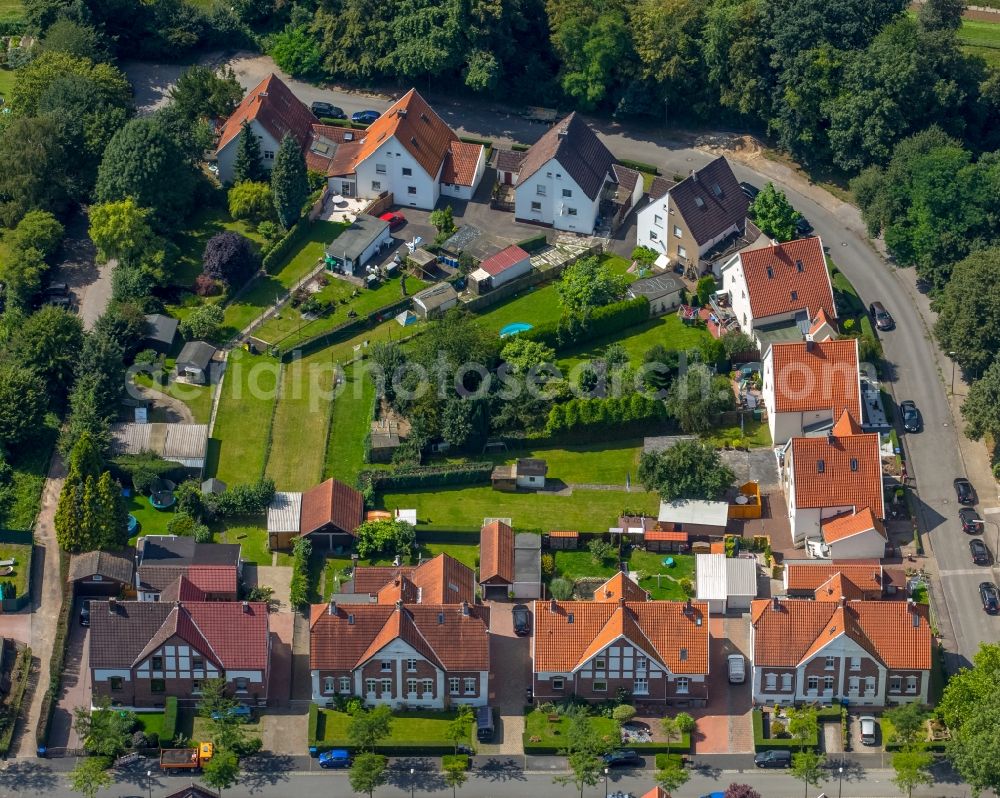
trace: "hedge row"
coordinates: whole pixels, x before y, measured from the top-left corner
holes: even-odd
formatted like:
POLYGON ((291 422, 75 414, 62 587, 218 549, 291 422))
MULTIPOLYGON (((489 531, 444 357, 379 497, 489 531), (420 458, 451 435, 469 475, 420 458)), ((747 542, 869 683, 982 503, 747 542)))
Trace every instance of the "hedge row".
MULTIPOLYGON (((759 752, 769 750, 797 750, 803 747, 800 741, 791 737, 775 739, 764 737, 763 728, 763 712, 759 709, 753 709, 752 714, 753 731, 755 751, 759 752)), ((816 749, 818 745, 818 729, 817 734, 805 743, 807 748, 816 749)), ((839 707, 836 711, 836 718, 840 717, 839 707)), ((818 713, 820 720, 827 715, 818 713)))
POLYGON ((277 267, 289 253, 310 231, 311 223, 307 218, 302 218, 280 239, 264 257, 262 261, 262 267, 268 274, 272 273, 272 267, 277 267))
POLYGON ((308 717, 307 738, 309 745, 313 746, 317 738, 319 711, 318 705, 312 702, 309 704, 308 717))
MULTIPOLYGON (((691 746, 690 733, 684 733, 680 740, 671 742, 631 743, 622 746, 631 750, 635 750, 641 754, 656 755, 686 753, 690 752, 691 746)), ((525 755, 551 756, 560 755, 560 752, 565 750, 566 742, 554 743, 533 743, 528 740, 529 735, 525 732, 523 744, 525 755)))
POLYGON ((176 696, 168 696, 165 700, 160 745, 162 746, 171 744, 176 736, 177 723, 178 719, 178 701, 176 696))
POLYGON ((336 119, 328 117, 320 117, 320 122, 326 125, 344 128, 363 130, 366 130, 370 126, 367 124, 355 122, 349 119, 336 119))
POLYGON ((488 483, 494 466, 488 462, 471 462, 450 465, 428 466, 404 466, 389 470, 369 470, 360 472, 358 476, 358 485, 363 486, 370 480, 373 487, 378 491, 458 485, 467 485, 488 483))
POLYGON ((649 302, 645 296, 615 303, 594 309, 586 319, 581 319, 571 325, 565 325, 558 321, 541 323, 531 329, 521 333, 520 336, 546 345, 558 351, 582 344, 595 338, 609 336, 624 329, 649 320, 649 302))
POLYGON ((0 37, 11 36, 21 36, 27 31, 27 22, 22 19, 9 19, 7 20, 0 20, 0 37))
POLYGON ((516 245, 530 254, 542 249, 547 245, 547 238, 545 234, 541 234, 518 241, 516 245))
POLYGON ((6 725, 0 733, 0 757, 5 757, 9 750, 15 728, 19 719, 21 707, 25 691, 30 678, 30 674, 32 666, 32 650, 27 646, 21 653, 13 671, 13 678, 15 682, 15 688, 8 698, 6 725))
POLYGON ((157 477, 171 480, 179 484, 187 475, 186 469, 177 462, 166 460, 151 452, 135 454, 121 455, 114 458, 108 464, 113 477, 117 480, 131 484, 136 473, 142 471, 151 473, 157 477))
POLYGON ((70 627, 70 617, 73 605, 73 594, 68 584, 70 558, 68 554, 60 549, 59 554, 59 576, 62 593, 62 597, 50 661, 50 680, 49 685, 43 697, 36 735, 36 743, 39 748, 46 746, 53 716, 61 689, 61 683, 65 660, 66 643, 70 627))
POLYGON ((618 159, 618 163, 623 166, 636 170, 640 172, 644 172, 656 175, 660 174, 658 167, 643 162, 626 159, 618 159))
MULTIPOLYGON (((430 744, 417 742, 412 744, 408 743, 379 744, 374 746, 374 752, 387 756, 406 757, 424 756, 429 757, 442 757, 449 754, 454 754, 454 745, 450 743, 430 744)), ((314 756, 330 750, 346 750, 350 753, 355 753, 359 750, 345 740, 320 743, 313 739, 309 739, 309 754, 314 756)))
POLYGON ((620 430, 622 424, 649 423, 664 419, 667 415, 664 403, 637 393, 627 396, 604 399, 591 399, 575 398, 565 402, 553 405, 550 409, 546 427, 546 431, 550 434, 581 431, 596 428, 604 428, 613 427, 620 430))

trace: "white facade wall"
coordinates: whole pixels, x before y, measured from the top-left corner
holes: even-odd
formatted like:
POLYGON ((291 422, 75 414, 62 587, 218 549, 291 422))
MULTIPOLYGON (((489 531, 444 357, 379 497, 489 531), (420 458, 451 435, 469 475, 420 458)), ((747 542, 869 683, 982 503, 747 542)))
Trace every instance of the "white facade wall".
POLYGON ((753 327, 753 318, 750 306, 745 275, 739 256, 735 255, 728 263, 723 266, 721 271, 722 279, 721 290, 729 295, 733 314, 744 332, 750 334, 753 327))
POLYGON ((599 208, 600 192, 592 201, 562 167, 556 159, 551 159, 527 180, 520 179, 515 191, 515 219, 552 226, 556 229, 587 234, 593 233, 599 208), (568 197, 563 192, 569 192, 568 197))
POLYGON ((465 200, 471 200, 484 174, 486 166, 485 155, 486 151, 486 147, 481 147, 480 152, 471 186, 466 186, 441 182, 440 187, 440 195, 465 200))
POLYGON ((132 672, 128 669, 95 669, 93 672, 93 678, 95 682, 104 682, 108 681, 112 678, 120 678, 126 681, 130 681, 132 672))
MULTIPOLYGON (((261 154, 261 161, 265 168, 269 170, 273 167, 274 161, 280 142, 275 140, 261 124, 255 119, 250 122, 250 128, 259 138, 261 154)), ((231 183, 234 179, 233 169, 240 136, 236 135, 222 150, 217 151, 217 163, 219 170, 219 180, 224 183, 231 183)))
POLYGON ((516 478, 516 485, 519 487, 539 489, 545 486, 545 476, 527 475, 518 475, 516 478))
POLYGON ((495 288, 530 272, 532 267, 529 257, 520 263, 515 264, 498 275, 491 276, 491 286, 495 288))
POLYGON ((666 253, 669 245, 669 193, 660 198, 651 202, 639 209, 637 213, 637 246, 645 246, 659 253, 666 253))
POLYGON ((872 529, 834 542, 829 544, 829 558, 834 559, 880 559, 885 556, 886 539, 876 530, 872 529))
POLYGON ((439 197, 440 189, 437 179, 439 175, 429 175, 394 135, 387 139, 367 158, 356 166, 356 188, 358 198, 374 199, 383 191, 393 192, 395 204, 429 210, 433 209, 439 197))

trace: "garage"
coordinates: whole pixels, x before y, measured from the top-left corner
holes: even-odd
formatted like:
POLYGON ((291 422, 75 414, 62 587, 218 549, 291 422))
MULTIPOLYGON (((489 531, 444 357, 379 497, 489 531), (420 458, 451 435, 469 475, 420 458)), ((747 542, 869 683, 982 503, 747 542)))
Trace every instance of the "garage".
POLYGON ((97 551, 72 556, 69 570, 69 580, 73 586, 74 596, 85 598, 99 598, 118 597, 133 588, 133 569, 134 561, 131 554, 121 554, 97 551))
POLYGON ((696 554, 696 599, 708 602, 710 614, 719 615, 729 612, 744 612, 749 610, 751 603, 757 594, 757 564, 755 558, 736 557, 731 559, 723 554, 696 554))

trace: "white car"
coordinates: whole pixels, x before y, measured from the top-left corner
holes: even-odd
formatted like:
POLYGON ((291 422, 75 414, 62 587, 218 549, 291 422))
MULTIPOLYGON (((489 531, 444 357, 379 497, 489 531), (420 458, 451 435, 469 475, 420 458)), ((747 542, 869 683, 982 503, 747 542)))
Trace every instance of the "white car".
POLYGON ((861 735, 861 741, 863 745, 869 746, 873 746, 877 744, 877 731, 878 725, 875 716, 861 716, 859 719, 861 735))
POLYGON ((731 684, 742 684, 745 680, 746 676, 745 659, 742 654, 732 654, 727 657, 728 669, 728 679, 731 684))

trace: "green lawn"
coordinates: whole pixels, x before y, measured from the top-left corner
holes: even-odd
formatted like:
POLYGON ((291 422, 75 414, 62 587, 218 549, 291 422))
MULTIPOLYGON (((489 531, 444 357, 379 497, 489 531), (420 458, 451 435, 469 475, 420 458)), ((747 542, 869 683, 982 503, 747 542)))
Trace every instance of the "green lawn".
POLYGON ((272 562, 272 554, 268 547, 267 529, 264 525, 264 517, 250 518, 232 519, 219 525, 214 538, 215 543, 241 544, 241 558, 245 561, 270 566, 272 562))
POLYGON ((171 274, 174 285, 189 289, 202 270, 202 258, 205 246, 209 239, 218 233, 226 231, 234 231, 249 238, 259 245, 264 241, 247 223, 235 220, 229 215, 225 193, 222 189, 218 189, 211 199, 191 218, 189 226, 175 241, 179 249, 179 259, 171 274))
POLYGON ((31 546, 26 544, 0 544, 0 561, 12 559, 15 561, 13 574, 0 577, 0 583, 13 582, 15 593, 15 597, 23 595, 28 591, 30 576, 31 546))
MULTIPOLYGON (((457 715, 453 712, 394 712, 389 736, 379 745, 384 746, 403 745, 449 745, 453 743, 445 736, 449 723, 457 715)), ((324 745, 347 745, 347 728, 351 718, 345 713, 332 710, 320 709, 317 727, 317 741, 324 745)), ((468 742, 472 743, 471 725, 470 723, 470 738, 468 742)))
MULTIPOLYGON (((278 345, 285 351, 304 341, 327 332, 348 320, 348 312, 352 310, 363 317, 404 298, 398 276, 383 281, 374 290, 360 289, 345 281, 330 277, 328 284, 315 295, 318 299, 336 303, 335 309, 328 316, 304 322, 299 311, 289 305, 284 307, 279 315, 270 319, 254 333, 255 337, 272 344, 278 345)), ((406 277, 407 296, 411 296, 430 284, 412 277, 406 277)))
POLYGON ((658 600, 684 600, 688 597, 679 584, 680 579, 690 579, 693 587, 694 579, 695 559, 694 555, 666 554, 633 549, 629 559, 629 568, 640 573, 639 585, 651 594, 652 598, 658 600), (667 557, 671 557, 675 564, 671 567, 663 566, 663 560, 667 557), (657 580, 657 575, 662 575, 661 579, 657 580))
MULTIPOLYGON (((565 744, 569 732, 570 718, 564 715, 560 715, 558 721, 550 721, 548 714, 535 710, 525 715, 525 741, 534 736, 541 739, 535 743, 541 745, 565 744)), ((590 720, 595 732, 608 741, 614 742, 616 746, 620 745, 620 724, 611 718, 591 716, 590 720)))
POLYGON ((733 441, 743 438, 747 439, 751 447, 766 447, 772 444, 769 429, 765 422, 755 421, 748 417, 744 421, 744 425, 742 431, 739 424, 731 426, 717 428, 701 436, 704 441, 717 448, 721 448, 727 445, 731 445, 733 441))
POLYGON ((1000 67, 1000 23, 974 20, 964 20, 958 34, 958 39, 964 45, 962 49, 967 53, 981 57, 992 67, 1000 67))
POLYGON ((589 551, 585 547, 575 551, 561 550, 554 552, 555 564, 555 572, 557 576, 572 582, 582 578, 591 577, 611 578, 619 568, 614 560, 609 560, 599 564, 595 564, 589 551))
POLYGON ((478 532, 485 517, 510 517, 515 528, 548 530, 557 529, 572 529, 582 531, 604 531, 615 525, 622 510, 654 514, 659 506, 658 495, 639 490, 630 492, 575 490, 572 496, 560 496, 548 493, 507 493, 495 491, 490 486, 431 489, 409 492, 392 492, 382 494, 377 501, 382 508, 389 510, 396 508, 417 508, 418 530, 448 530, 478 532))
POLYGON ((345 386, 334 400, 329 435, 326 445, 326 458, 324 473, 325 478, 333 477, 354 485, 359 470, 368 467, 364 462, 364 440, 370 429, 375 392, 375 384, 360 366, 350 366, 345 371, 345 386))
MULTIPOLYGON (((181 401, 191 410, 195 423, 209 423, 211 411, 213 387, 194 385, 182 382, 171 382, 167 385, 155 383, 151 375, 144 373, 137 373, 133 379, 136 383, 145 387, 157 390, 181 401)), ((173 370, 175 358, 166 358, 164 365, 164 373, 169 375, 173 370)))
MULTIPOLYGON (((6 97, 14 87, 15 79, 15 72, 5 68, 0 68, 0 97, 6 97)), ((2 7, 0 7, 0 19, 3 19, 3 14, 2 7)))
POLYGON ((655 345, 660 344, 671 350, 683 351, 697 349, 702 341, 711 336, 704 326, 693 326, 685 324, 673 312, 612 335, 594 340, 581 347, 563 353, 557 364, 565 375, 575 366, 601 356, 609 344, 616 342, 622 344, 629 356, 631 362, 635 367, 642 363, 645 352, 655 345))
POLYGON ((21 447, 11 453, 10 464, 12 470, 10 492, 12 499, 9 507, 5 513, 0 513, 0 527, 15 530, 28 530, 32 528, 40 506, 41 495, 48 470, 49 463, 58 433, 59 419, 53 414, 49 414, 36 440, 29 445, 21 447))
POLYGON ((158 510, 151 505, 147 495, 138 495, 133 492, 128 501, 128 512, 134 516, 139 523, 139 535, 160 535, 167 534, 167 525, 174 514, 174 509, 158 510))
POLYGON ((334 377, 333 366, 327 354, 322 351, 308 357, 286 364, 283 370, 280 396, 274 418, 271 447, 266 469, 267 475, 274 479, 278 490, 297 491, 306 490, 322 481, 326 448, 323 444, 326 439, 334 377))
POLYGON ((163 726, 164 712, 160 711, 158 712, 147 712, 137 713, 137 718, 143 732, 148 736, 155 734, 159 737, 162 733, 163 726))
POLYGON ((276 382, 279 365, 273 358, 252 355, 243 350, 233 350, 229 357, 212 438, 210 439, 206 473, 230 484, 255 481, 264 473, 266 449, 277 392, 276 382))
POLYGON ((617 484, 624 488, 627 472, 634 480, 642 447, 642 439, 625 439, 600 443, 571 445, 558 448, 540 447, 499 454, 488 455, 483 457, 496 463, 512 463, 515 459, 527 457, 545 459, 548 465, 548 478, 571 484, 617 484))

